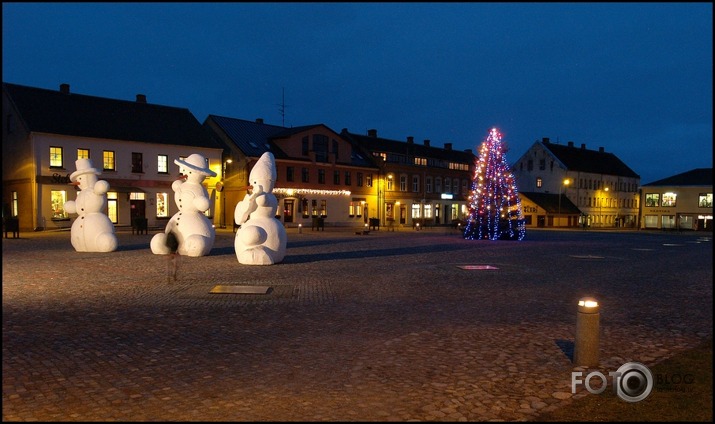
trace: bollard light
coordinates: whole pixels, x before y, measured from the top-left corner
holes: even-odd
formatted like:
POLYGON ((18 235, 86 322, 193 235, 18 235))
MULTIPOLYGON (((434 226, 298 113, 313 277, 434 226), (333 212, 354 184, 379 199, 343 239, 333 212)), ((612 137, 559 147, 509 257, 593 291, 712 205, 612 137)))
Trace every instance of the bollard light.
POLYGON ((298 226, 299 230, 299 234, 302 234, 302 225, 300 222, 298 226))
POLYGON ((598 366, 599 360, 599 335, 600 331, 599 324, 600 315, 599 310, 600 309, 598 301, 591 297, 584 297, 578 301, 578 306, 574 355, 573 361, 576 366, 582 366, 593 367, 598 366))
POLYGON ((418 223, 416 223, 416 229, 418 232, 420 228, 420 224, 418 223))

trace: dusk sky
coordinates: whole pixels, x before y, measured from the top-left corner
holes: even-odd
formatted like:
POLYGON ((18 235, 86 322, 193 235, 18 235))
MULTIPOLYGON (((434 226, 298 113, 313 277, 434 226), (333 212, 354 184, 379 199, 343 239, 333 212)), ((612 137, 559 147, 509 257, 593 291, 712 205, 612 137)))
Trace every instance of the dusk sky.
POLYGON ((712 3, 2 3, 2 40, 3 82, 53 89, 67 82, 74 93, 127 100, 144 93, 149 103, 188 108, 202 124, 209 114, 252 120, 262 117, 267 124, 297 126, 323 123, 338 133, 344 128, 359 135, 376 128, 380 137, 403 140, 412 135, 417 143, 428 138, 438 148, 451 141, 455 149, 476 149, 496 126, 509 147, 507 158, 513 164, 537 140, 548 136, 553 142, 583 144, 590 149, 606 148, 639 174, 643 184, 696 168, 712 167, 713 147, 713 28, 712 3))

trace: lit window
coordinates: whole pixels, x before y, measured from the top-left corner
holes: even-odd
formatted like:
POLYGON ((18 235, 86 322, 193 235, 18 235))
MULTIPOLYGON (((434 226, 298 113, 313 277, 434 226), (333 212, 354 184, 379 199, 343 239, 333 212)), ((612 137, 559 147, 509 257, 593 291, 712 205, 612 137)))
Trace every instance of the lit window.
POLYGON ((107 214, 111 222, 115 224, 118 222, 117 199, 117 192, 107 192, 107 214))
POLYGON ((705 194, 699 194, 698 208, 699 207, 708 208, 712 208, 712 193, 707 193, 705 194))
POLYGON ((163 174, 168 174, 169 172, 168 157, 167 155, 158 155, 157 159, 158 165, 157 172, 163 174))
POLYGON ((677 194, 675 193, 669 192, 663 194, 661 206, 666 207, 675 207, 676 205, 677 194))
POLYGON ((67 219, 69 214, 65 211, 64 206, 67 200, 67 191, 51 190, 51 204, 52 210, 51 215, 52 219, 67 219))
POLYGON ((648 207, 656 207, 660 206, 660 194, 654 193, 646 193, 645 198, 645 206, 648 207))
POLYGON ((58 147, 50 146, 50 168, 63 168, 63 147, 58 147))
POLYGON ((302 213, 302 217, 304 218, 308 218, 309 216, 309 210, 308 203, 308 199, 304 198, 302 200, 301 198, 302 213))
POLYGON ((89 159, 90 157, 90 153, 89 149, 79 148, 77 150, 77 159, 89 159))
POLYGON ((167 193, 156 193, 156 203, 157 207, 156 214, 157 217, 168 217, 169 213, 168 201, 168 197, 167 193))
POLYGON ((12 195, 11 216, 16 217, 14 216, 18 216, 18 192, 13 190, 12 195))
POLYGON ((115 170, 115 152, 113 151, 104 151, 103 154, 103 170, 115 170))
POLYGON ((542 187, 543 183, 543 181, 541 177, 538 177, 536 180, 536 187, 538 188, 542 187))

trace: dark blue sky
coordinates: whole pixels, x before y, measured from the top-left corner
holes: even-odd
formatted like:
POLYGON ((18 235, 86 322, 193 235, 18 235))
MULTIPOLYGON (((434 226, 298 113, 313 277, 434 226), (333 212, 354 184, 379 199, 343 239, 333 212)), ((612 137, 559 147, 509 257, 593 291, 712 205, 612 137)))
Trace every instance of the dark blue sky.
POLYGON ((417 143, 429 138, 434 147, 450 141, 456 149, 477 149, 492 127, 498 127, 510 149, 506 157, 513 163, 538 139, 548 137, 565 145, 569 141, 616 154, 647 183, 695 168, 712 167, 713 22, 712 3, 160 3, 3 3, 3 81, 51 89, 68 82, 73 92, 132 101, 139 92, 151 103, 188 108, 202 123, 209 113, 250 120, 261 117, 269 124, 295 126, 322 123, 338 132, 343 128, 360 135, 377 128, 379 136, 401 140, 412 135, 417 143), (280 114, 285 90, 285 115, 280 114))

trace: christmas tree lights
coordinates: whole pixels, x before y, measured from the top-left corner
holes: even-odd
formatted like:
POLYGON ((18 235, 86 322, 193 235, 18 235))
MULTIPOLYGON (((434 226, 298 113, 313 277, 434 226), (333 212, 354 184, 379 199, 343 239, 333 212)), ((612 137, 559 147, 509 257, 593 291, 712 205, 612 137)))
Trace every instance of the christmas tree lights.
POLYGON ((501 135, 496 128, 492 128, 486 140, 481 144, 472 182, 469 200, 469 214, 463 235, 465 239, 514 240, 522 240, 525 235, 525 228, 520 201, 514 177, 506 160, 506 149, 501 139, 501 135))

